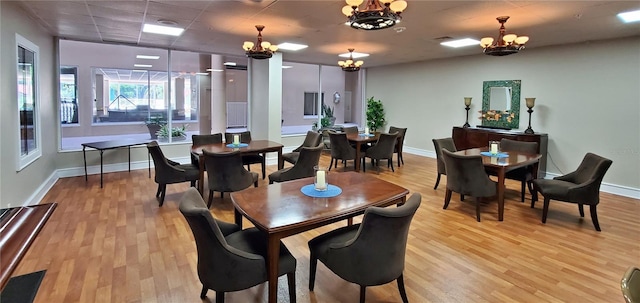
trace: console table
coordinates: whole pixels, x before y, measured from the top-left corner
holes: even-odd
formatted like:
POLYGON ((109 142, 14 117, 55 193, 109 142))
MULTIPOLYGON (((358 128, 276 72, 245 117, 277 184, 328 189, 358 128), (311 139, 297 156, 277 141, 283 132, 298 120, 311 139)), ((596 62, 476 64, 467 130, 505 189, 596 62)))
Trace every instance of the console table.
POLYGON ((538 152, 541 156, 538 174, 539 177, 544 177, 546 173, 547 152, 548 140, 548 135, 543 133, 526 134, 522 132, 511 131, 496 129, 470 127, 466 128, 460 127, 453 127, 452 135, 455 145, 458 150, 488 147, 489 141, 499 141, 504 138, 517 141, 536 142, 538 143, 538 152))

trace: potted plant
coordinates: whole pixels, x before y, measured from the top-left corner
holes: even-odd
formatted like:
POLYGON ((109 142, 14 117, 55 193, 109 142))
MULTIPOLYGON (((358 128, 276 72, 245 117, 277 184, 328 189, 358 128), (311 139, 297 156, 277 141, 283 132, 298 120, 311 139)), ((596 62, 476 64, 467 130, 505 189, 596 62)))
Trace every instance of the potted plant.
POLYGON ((322 106, 322 114, 323 116, 321 120, 322 127, 324 127, 333 126, 335 123, 336 117, 334 117, 334 108, 327 105, 323 103, 322 106), (326 117, 326 121, 324 121, 325 119, 326 117))
POLYGON ((170 129, 169 128, 167 124, 163 124, 157 133, 157 138, 165 140, 168 140, 169 136, 171 136, 172 140, 176 141, 181 140, 185 140, 186 138, 186 130, 187 126, 185 125, 174 127, 170 129))
POLYGON ((152 139, 156 139, 158 138, 157 134, 164 125, 166 125, 166 120, 161 116, 150 116, 145 123, 148 128, 151 138, 152 139))
POLYGON ((370 131, 375 132, 382 129, 386 123, 385 116, 384 108, 382 102, 379 100, 375 100, 374 97, 370 97, 367 101, 367 107, 366 111, 367 125, 369 127, 370 131))

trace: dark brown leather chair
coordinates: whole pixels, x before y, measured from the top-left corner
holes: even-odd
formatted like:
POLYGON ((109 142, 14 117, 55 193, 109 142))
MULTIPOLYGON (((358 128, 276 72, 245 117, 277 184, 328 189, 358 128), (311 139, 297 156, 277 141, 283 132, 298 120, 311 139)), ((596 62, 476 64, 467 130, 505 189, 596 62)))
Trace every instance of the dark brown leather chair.
POLYGON ((309 288, 313 292, 318 259, 332 271, 346 281, 360 285, 360 302, 365 302, 366 287, 385 284, 396 279, 399 291, 403 302, 408 302, 404 286, 403 275, 408 234, 411 221, 421 202, 421 197, 420 193, 414 193, 403 206, 386 208, 374 207, 367 208, 361 223, 340 228, 316 237, 309 241, 310 255, 310 265, 309 288))
MULTIPOLYGON (((246 165, 248 170, 250 171, 250 164, 261 164, 262 175, 262 179, 266 179, 266 165, 265 161, 266 157, 264 154, 256 154, 254 155, 243 155, 242 157, 243 165, 246 165)), ((238 133, 225 133, 225 141, 228 145, 233 142, 233 135, 239 135, 240 143, 248 143, 252 141, 251 134, 250 130, 238 133)))
MULTIPOLYGON (((199 146, 210 144, 223 143, 222 133, 215 133, 217 134, 194 135, 192 135, 192 148, 199 146)), ((199 167, 199 156, 195 154, 191 153, 191 163, 197 167, 199 167)))
POLYGON ((394 150, 398 136, 398 133, 393 133, 389 134, 385 133, 381 133, 379 137, 377 142, 366 150, 365 155, 363 162, 362 168, 364 173, 366 170, 366 158, 370 158, 376 166, 378 175, 380 171, 379 160, 387 160, 390 165, 391 169, 395 172, 393 165, 393 156, 394 150))
POLYGON ((329 130, 328 134, 329 134, 331 150, 331 159, 329 167, 329 171, 334 164, 334 160, 337 168, 338 160, 342 160, 345 165, 347 160, 354 160, 354 170, 355 168, 355 161, 360 161, 360 159, 356 159, 356 149, 349 144, 346 133, 337 133, 329 130))
POLYGON ((322 143, 322 134, 318 133, 319 132, 308 131, 305 138, 304 142, 298 147, 289 153, 284 153, 282 156, 285 161, 294 164, 297 162, 300 155, 300 151, 301 151, 303 147, 316 147, 322 143))
POLYGON ((441 139, 432 139, 434 146, 436 155, 437 167, 437 178, 436 182, 434 186, 434 191, 438 186, 442 175, 446 175, 446 169, 443 161, 442 154, 442 149, 445 149, 451 152, 456 152, 457 150, 454 142, 452 138, 443 138, 441 139))
MULTIPOLYGON (((224 296, 225 292, 237 291, 249 288, 267 281, 267 267, 265 259, 267 258, 267 238, 265 233, 255 228, 240 230, 239 226, 221 221, 214 218, 206 207, 197 189, 189 189, 182 197, 179 208, 191 229, 196 243, 198 256, 197 268, 198 276, 203 286, 201 291, 200 298, 204 299, 209 289, 216 291, 215 303, 224 303, 224 296)), ((296 259, 281 241, 280 248, 278 275, 287 274, 289 289, 290 302, 296 302, 295 277, 296 259)))
POLYGON ((358 134, 359 132, 358 127, 356 126, 352 126, 348 127, 344 127, 343 126, 342 131, 348 135, 353 134, 358 134))
MULTIPOLYGON (((506 179, 516 180, 521 182, 521 201, 525 202, 525 190, 527 186, 534 200, 533 193, 534 192, 532 184, 533 179, 533 166, 528 166, 524 167, 509 171, 505 175, 506 179)), ((529 142, 512 140, 503 138, 500 142, 500 150, 505 152, 512 151, 531 154, 537 154, 538 148, 538 142, 529 142)))
POLYGON ((397 166, 400 167, 402 162, 402 165, 404 165, 403 156, 402 154, 403 150, 404 141, 407 129, 408 128, 402 128, 391 126, 390 125, 389 132, 390 133, 398 133, 398 136, 395 148, 394 149, 394 153, 397 154, 398 163, 397 166))
POLYGON ((317 166, 324 146, 319 142, 316 147, 303 147, 299 153, 299 158, 293 166, 279 170, 269 175, 269 183, 272 184, 275 182, 282 182, 314 176, 314 166, 317 166))
POLYGON ((183 164, 167 159, 164 155, 157 142, 158 141, 153 141, 147 144, 147 148, 153 159, 155 170, 155 181, 158 185, 156 196, 159 200, 160 208, 163 204, 166 192, 166 185, 185 182, 190 182, 191 186, 195 186, 196 182, 199 178, 199 168, 191 164, 183 164))
POLYGON ((212 204, 214 191, 220 192, 222 198, 225 192, 233 192, 242 190, 247 188, 253 184, 256 188, 258 185, 258 174, 254 172, 249 172, 244 168, 241 155, 239 151, 227 153, 213 153, 203 150, 205 162, 205 166, 207 173, 209 190, 208 207, 212 204))
POLYGON ((626 303, 640 303, 640 268, 632 266, 628 268, 621 280, 621 289, 626 303))
POLYGON ((475 198, 476 210, 476 217, 478 222, 480 222, 480 198, 485 197, 491 197, 496 195, 497 187, 497 182, 491 180, 486 172, 480 155, 474 156, 460 155, 452 153, 445 149, 442 149, 442 156, 446 167, 447 187, 443 209, 447 209, 453 192, 457 192, 463 196, 469 195, 475 198))
MULTIPOLYGON (((544 197, 544 202, 542 219, 542 223, 546 223, 549 204, 551 199, 563 202, 577 203, 581 218, 584 217, 583 205, 589 205, 592 221, 594 226, 597 231, 601 231, 598 220, 596 208, 599 203, 599 189, 605 174, 611 165, 612 161, 592 153, 587 153, 576 171, 570 173, 565 175, 556 177, 552 180, 542 179, 537 179, 533 181, 535 190, 541 193, 544 197)), ((532 199, 531 207, 534 208, 536 200, 532 199)))

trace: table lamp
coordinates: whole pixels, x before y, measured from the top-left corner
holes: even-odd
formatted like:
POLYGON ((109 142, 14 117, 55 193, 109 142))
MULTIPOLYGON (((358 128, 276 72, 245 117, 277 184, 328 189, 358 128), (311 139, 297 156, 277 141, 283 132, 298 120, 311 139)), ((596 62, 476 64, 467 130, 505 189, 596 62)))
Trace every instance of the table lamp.
POLYGON ((526 102, 526 105, 528 108, 527 112, 529 113, 529 119, 528 128, 523 132, 526 134, 534 134, 534 132, 532 128, 531 127, 531 115, 533 111, 532 108, 534 107, 536 98, 525 98, 526 102))

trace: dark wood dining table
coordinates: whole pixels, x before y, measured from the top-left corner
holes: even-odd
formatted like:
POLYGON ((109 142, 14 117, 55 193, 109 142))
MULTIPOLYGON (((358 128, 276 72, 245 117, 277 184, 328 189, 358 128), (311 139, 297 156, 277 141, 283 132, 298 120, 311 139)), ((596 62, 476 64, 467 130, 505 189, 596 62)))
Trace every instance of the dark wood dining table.
POLYGON ((356 154, 355 171, 358 172, 360 171, 361 159, 361 153, 362 145, 372 142, 377 142, 380 133, 370 134, 374 136, 367 136, 363 134, 355 133, 350 133, 352 134, 347 134, 347 138, 350 143, 355 143, 356 147, 356 154))
POLYGON ((328 177, 328 183, 342 188, 342 193, 332 198, 315 198, 307 196, 301 192, 301 187, 313 183, 313 178, 307 178, 264 186, 231 193, 231 197, 235 210, 235 223, 241 226, 243 216, 268 235, 268 247, 267 258, 269 297, 268 302, 273 303, 277 301, 277 287, 278 277, 277 273, 280 239, 325 225, 350 218, 364 213, 365 209, 372 206, 385 207, 395 204, 400 205, 404 204, 409 191, 405 188, 369 175, 352 172, 329 172, 328 177))
MULTIPOLYGON (((498 186, 497 190, 498 194, 498 217, 499 221, 503 221, 504 205, 505 179, 506 172, 522 167, 531 166, 532 170, 533 178, 537 178, 538 167, 541 156, 540 154, 532 154, 509 151, 501 151, 509 156, 501 158, 482 155, 480 153, 487 151, 487 148, 473 148, 471 149, 457 151, 456 154, 465 155, 480 155, 482 156, 482 159, 485 169, 493 171, 496 175, 498 179, 498 186)), ((532 199, 537 199, 535 192, 532 199)))
POLYGON ((204 179, 204 173, 205 169, 204 164, 204 154, 202 150, 213 153, 226 153, 236 151, 240 151, 242 155, 261 154, 269 152, 278 152, 278 169, 282 169, 284 165, 284 161, 282 155, 283 145, 277 142, 266 140, 251 140, 246 147, 228 147, 226 143, 219 143, 196 146, 192 146, 191 153, 199 157, 199 176, 198 189, 201 194, 203 193, 204 185, 203 183, 204 179))

